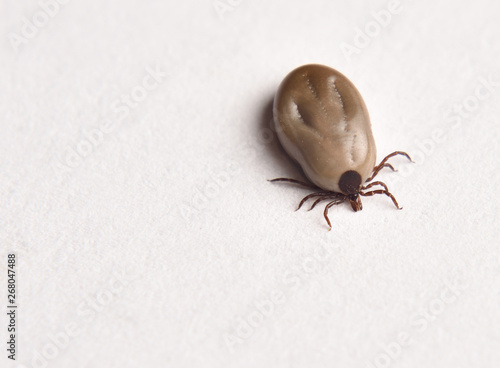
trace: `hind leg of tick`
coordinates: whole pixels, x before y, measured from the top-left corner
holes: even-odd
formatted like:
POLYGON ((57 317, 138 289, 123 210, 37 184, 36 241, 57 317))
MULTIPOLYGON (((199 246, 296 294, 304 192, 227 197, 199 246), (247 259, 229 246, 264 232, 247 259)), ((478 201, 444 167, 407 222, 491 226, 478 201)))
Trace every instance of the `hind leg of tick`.
POLYGON ((393 170, 391 171, 396 171, 392 165, 387 163, 388 159, 397 155, 402 155, 406 157, 412 162, 414 162, 411 158, 406 152, 400 151, 396 151, 392 153, 386 156, 378 165, 374 167, 372 174, 365 182, 368 182, 374 179, 375 177, 379 172, 379 171, 385 167, 391 168, 393 170))

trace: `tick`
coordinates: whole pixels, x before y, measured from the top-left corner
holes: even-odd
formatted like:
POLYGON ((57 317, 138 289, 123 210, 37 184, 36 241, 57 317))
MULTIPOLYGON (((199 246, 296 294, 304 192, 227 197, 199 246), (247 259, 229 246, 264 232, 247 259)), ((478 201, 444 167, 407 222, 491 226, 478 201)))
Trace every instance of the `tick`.
POLYGON ((386 162, 393 156, 403 155, 413 162, 407 153, 398 150, 387 156, 376 166, 376 147, 371 128, 370 118, 365 104, 359 92, 351 81, 338 71, 324 65, 312 64, 302 66, 289 73, 281 83, 274 99, 273 110, 273 118, 278 138, 281 144, 290 157, 299 163, 310 183, 288 178, 278 178, 269 181, 294 183, 317 191, 301 199, 297 211, 309 199, 315 199, 309 211, 322 201, 329 200, 324 209, 324 215, 330 231, 332 227, 328 215, 328 210, 333 206, 348 201, 355 212, 362 209, 361 196, 385 195, 391 199, 397 209, 402 209, 396 199, 390 192, 386 184, 380 181, 372 181, 384 167, 396 171, 392 165, 386 162))

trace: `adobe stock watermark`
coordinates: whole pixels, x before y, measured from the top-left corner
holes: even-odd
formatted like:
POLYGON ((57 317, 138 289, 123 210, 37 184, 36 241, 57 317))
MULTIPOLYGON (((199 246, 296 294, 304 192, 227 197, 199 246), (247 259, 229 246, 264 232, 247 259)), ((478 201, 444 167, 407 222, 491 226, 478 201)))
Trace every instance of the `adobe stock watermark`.
POLYGON ((258 329, 260 327, 277 312, 279 306, 284 304, 299 287, 306 283, 311 274, 324 274, 326 265, 332 255, 338 251, 340 247, 329 244, 326 246, 322 246, 316 249, 314 254, 306 257, 296 264, 294 268, 283 275, 280 287, 273 290, 263 297, 256 300, 248 307, 249 311, 245 316, 236 316, 233 320, 233 327, 223 334, 222 338, 227 349, 232 353, 236 352, 236 348, 252 337, 258 329))
POLYGON ((473 93, 463 99, 461 103, 455 104, 452 109, 448 111, 446 118, 446 122, 451 125, 452 130, 460 127, 465 119, 471 118, 473 114, 477 112, 481 106, 481 103, 487 100, 495 93, 497 88, 500 87, 500 80, 495 80, 491 74, 488 77, 480 76, 473 93))
POLYGON ((221 21, 224 21, 227 13, 232 13, 242 2, 242 0, 215 0, 213 3, 214 10, 221 21))
POLYGON ((18 51, 20 46, 26 44, 33 39, 39 34, 40 30, 48 25, 50 20, 58 15, 62 7, 70 2, 70 0, 40 0, 38 3, 40 8, 30 18, 24 17, 21 18, 22 25, 18 33, 14 32, 8 33, 8 39, 12 47, 16 51, 18 51))
POLYGON ((214 170, 210 170, 208 174, 209 178, 203 185, 196 186, 189 202, 183 201, 178 208, 181 215, 185 221, 192 221, 194 217, 199 215, 209 207, 211 201, 223 192, 224 189, 228 187, 233 178, 241 174, 243 165, 247 164, 249 160, 253 160, 257 157, 258 153, 263 151, 262 147, 269 144, 274 141, 274 132, 269 128, 264 128, 259 130, 258 137, 244 144, 240 145, 235 155, 238 160, 241 158, 245 162, 226 158, 220 159, 217 161, 227 163, 222 169, 214 170))
POLYGON ((347 61, 351 61, 352 55, 361 53, 361 51, 367 48, 371 43, 373 39, 379 35, 384 28, 388 27, 392 21, 394 16, 402 12, 403 8, 400 0, 390 0, 386 9, 382 9, 378 11, 371 12, 372 20, 368 21, 363 28, 355 27, 355 33, 352 44, 344 42, 340 43, 339 47, 347 61))
POLYGON ((99 120, 98 125, 92 128, 83 130, 83 137, 74 145, 67 147, 63 158, 60 162, 55 164, 55 171, 60 176, 69 173, 76 168, 82 165, 83 161, 103 143, 105 137, 113 133, 125 119, 131 116, 132 111, 138 107, 148 96, 151 92, 158 88, 165 80, 167 73, 157 66, 153 68, 148 65, 145 69, 146 73, 142 79, 141 83, 133 87, 127 94, 123 94, 112 102, 111 106, 111 116, 99 120))
POLYGON ((190 202, 184 202, 180 204, 179 209, 181 215, 185 221, 192 221, 194 217, 200 215, 203 211, 209 207, 210 201, 216 198, 229 184, 233 177, 241 173, 242 170, 240 165, 230 161, 226 164, 224 168, 209 173, 209 180, 203 185, 196 187, 191 198, 190 202))
POLYGON ((496 79, 490 74, 488 77, 480 76, 477 81, 473 93, 465 97, 461 102, 456 104, 446 112, 445 117, 446 127, 436 127, 427 138, 421 139, 416 139, 414 142, 416 148, 411 151, 411 156, 415 163, 411 165, 401 165, 398 175, 390 175, 384 180, 387 185, 391 185, 409 177, 417 168, 425 163, 427 157, 430 157, 438 146, 447 140, 448 136, 451 132, 460 128, 467 119, 471 119, 475 113, 477 113, 484 102, 493 96, 500 86, 500 79, 496 79))
POLYGON ((462 279, 456 279, 454 280, 445 280, 444 284, 439 293, 410 318, 408 328, 399 332, 395 340, 383 345, 375 357, 365 363, 365 368, 388 368, 401 356, 403 349, 411 346, 417 344, 418 336, 424 333, 445 311, 449 309, 452 304, 456 303, 458 299, 466 289, 469 284, 462 279))

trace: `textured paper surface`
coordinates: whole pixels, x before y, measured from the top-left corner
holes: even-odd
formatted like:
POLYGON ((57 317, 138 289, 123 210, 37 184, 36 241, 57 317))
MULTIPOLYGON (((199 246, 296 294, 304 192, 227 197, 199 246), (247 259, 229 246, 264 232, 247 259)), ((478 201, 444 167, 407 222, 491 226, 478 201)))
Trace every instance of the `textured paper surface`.
MULTIPOLYGON (((402 367, 498 367, 500 363, 499 147, 500 85, 499 5, 490 1, 401 1, 400 6, 384 1, 116 1, 69 1, 56 7, 47 2, 1 1, 0 136, 0 270, 4 281, 7 252, 18 253, 19 330, 16 363, 5 358, 7 315, 0 313, 1 367, 402 367), (288 160, 269 128, 272 96, 285 74, 305 63, 322 63, 340 70, 358 87, 370 111, 379 159, 397 149, 413 154, 416 165, 398 157, 391 161, 400 172, 385 171, 380 174, 404 209, 398 212, 387 197, 364 198, 364 210, 355 214, 347 204, 331 209, 332 231, 328 232, 321 208, 293 211, 308 191, 294 186, 268 183, 266 179, 283 176, 301 178, 301 172, 288 160), (357 28, 372 33, 367 39, 359 36, 357 28)), ((0 294, 5 301, 6 287, 3 281, 0 294)))

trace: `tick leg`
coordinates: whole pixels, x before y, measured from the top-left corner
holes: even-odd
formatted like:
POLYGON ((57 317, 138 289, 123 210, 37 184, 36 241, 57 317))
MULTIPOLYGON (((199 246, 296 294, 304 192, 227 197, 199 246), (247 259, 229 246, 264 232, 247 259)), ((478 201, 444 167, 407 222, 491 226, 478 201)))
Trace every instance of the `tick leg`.
POLYGON ((391 165, 393 164, 385 163, 384 163, 382 167, 383 169, 383 167, 387 167, 391 169, 393 172, 398 171, 391 165))
POLYGON ((414 162, 411 158, 406 152, 400 151, 396 151, 388 155, 383 159, 379 165, 379 166, 385 163, 388 159, 397 155, 402 155, 406 157, 412 162, 414 162))
POLYGON ((375 167, 372 173, 372 175, 365 181, 367 182, 371 181, 378 173, 379 171, 385 167, 388 167, 392 169, 392 171, 397 171, 391 164, 385 163, 383 164, 381 164, 375 167))
POLYGON ((400 151, 396 151, 386 156, 380 163, 380 164, 375 167, 372 174, 366 181, 367 182, 372 180, 378 173, 383 167, 389 167, 394 171, 395 171, 391 164, 386 164, 386 163, 388 159, 397 155, 402 155, 406 157, 412 162, 414 162, 409 155, 405 152, 400 151))
POLYGON ((298 208, 295 210, 298 211, 307 200, 311 198, 318 197, 322 197, 326 196, 331 193, 329 192, 318 192, 310 194, 303 198, 299 204, 298 208))
POLYGON ((328 217, 328 212, 329 208, 333 206, 341 203, 344 202, 345 198, 341 198, 343 199, 338 199, 328 203, 325 208, 324 212, 324 216, 326 220, 329 227, 329 232, 332 228, 331 223, 328 217))
POLYGON ((385 183, 378 181, 376 181, 362 187, 361 190, 365 190, 370 188, 376 185, 380 185, 386 190, 384 191, 388 191, 388 189, 385 183))
POLYGON ((331 193, 329 195, 325 195, 325 196, 320 198, 315 201, 308 211, 310 211, 319 203, 324 200, 329 199, 334 199, 344 195, 342 195, 338 193, 335 193, 333 196, 331 193))
POLYGON ((267 181, 274 182, 289 182, 293 183, 309 188, 313 189, 317 189, 319 188, 311 184, 301 181, 293 179, 287 178, 277 178, 275 179, 269 180, 267 181))
POLYGON ((373 190, 375 191, 365 192, 359 192, 360 195, 365 196, 372 196, 376 194, 384 194, 391 198, 394 204, 398 209, 402 209, 402 207, 399 207, 399 205, 396 199, 395 198, 389 191, 385 190, 373 190))

